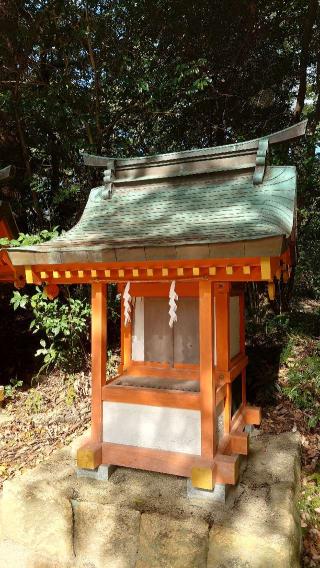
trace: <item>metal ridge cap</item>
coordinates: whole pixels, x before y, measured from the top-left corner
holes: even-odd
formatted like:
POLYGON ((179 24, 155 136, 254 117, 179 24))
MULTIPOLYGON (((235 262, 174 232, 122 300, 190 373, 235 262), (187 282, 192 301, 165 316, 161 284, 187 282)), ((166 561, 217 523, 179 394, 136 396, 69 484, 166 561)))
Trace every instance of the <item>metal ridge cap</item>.
POLYGON ((173 172, 165 173, 153 176, 154 175, 144 176, 140 176, 128 178, 115 178, 111 183, 115 185, 120 185, 131 184, 136 182, 147 181, 156 182, 159 180, 165 179, 197 177, 205 177, 216 174, 221 174, 231 172, 242 172, 238 175, 242 175, 244 171, 249 171, 254 170, 255 163, 248 163, 240 165, 227 167, 214 168, 203 171, 177 172, 173 172))
POLYGON ((166 161, 173 162, 178 162, 190 158, 205 157, 208 155, 232 154, 246 150, 257 150, 260 140, 268 139, 270 144, 276 144, 285 141, 297 138, 305 134, 308 118, 301 122, 270 134, 246 141, 199 149, 185 150, 174 152, 164 153, 147 156, 137 156, 129 158, 122 158, 98 156, 83 153, 84 161, 85 165, 92 165, 98 167, 107 167, 111 162, 115 162, 116 168, 127 165, 155 163, 161 164, 166 161))

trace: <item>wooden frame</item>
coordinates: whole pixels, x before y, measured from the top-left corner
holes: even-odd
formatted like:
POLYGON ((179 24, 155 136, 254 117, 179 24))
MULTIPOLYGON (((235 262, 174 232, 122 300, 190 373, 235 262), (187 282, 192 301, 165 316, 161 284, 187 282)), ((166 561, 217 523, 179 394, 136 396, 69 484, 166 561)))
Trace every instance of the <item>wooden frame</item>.
MULTIPOLYGON (((99 461, 184 475, 207 482, 236 483, 240 463, 237 455, 248 453, 248 437, 243 431, 246 424, 259 424, 262 412, 246 405, 246 368, 243 282, 266 282, 270 291, 274 288, 274 279, 286 275, 294 260, 293 244, 295 228, 291 226, 294 210, 294 200, 290 198, 284 217, 288 222, 272 228, 273 237, 265 237, 264 230, 230 231, 230 223, 219 222, 214 204, 215 192, 211 195, 213 208, 199 208, 199 222, 212 223, 212 229, 201 232, 192 215, 178 235, 167 223, 155 233, 151 231, 131 234, 131 217, 124 217, 122 204, 115 202, 114 214, 123 231, 115 234, 105 217, 106 198, 121 189, 135 193, 141 186, 137 181, 154 184, 162 179, 169 189, 177 187, 176 180, 185 178, 186 187, 196 189, 200 196, 202 185, 197 186, 198 174, 220 187, 220 176, 233 182, 235 176, 245 172, 255 185, 264 182, 268 145, 300 136, 306 131, 306 121, 263 138, 221 147, 126 159, 119 159, 85 155, 87 165, 109 168, 104 177, 105 186, 94 192, 96 211, 104 211, 100 225, 100 234, 96 230, 97 214, 92 220, 92 209, 87 207, 76 231, 53 242, 30 248, 8 249, 7 256, 1 255, 1 261, 12 270, 16 283, 45 284, 48 294, 60 284, 92 284, 92 439, 79 454, 79 462, 90 468, 98 467, 99 461), (121 362, 118 371, 127 381, 106 380, 107 316, 107 283, 117 283, 120 293, 129 281, 132 297, 168 297, 171 281, 176 283, 176 293, 183 297, 199 297, 199 365, 170 365, 165 362, 132 361, 134 350, 134 358, 156 358, 174 362, 175 354, 162 312, 151 309, 147 302, 140 305, 134 331, 135 341, 132 349, 132 324, 124 325, 124 305, 121 301, 121 362), (134 432, 136 423, 152 424, 155 414, 160 420, 171 420, 173 438, 163 437, 158 445, 142 431, 134 432), (232 382, 241 375, 241 405, 232 417, 232 382), (160 382, 165 378, 194 380, 200 383, 189 387, 200 392, 187 392, 177 388, 177 382, 160 382), (130 412, 132 436, 128 437, 122 421, 130 412), (217 431, 217 413, 223 405, 223 433, 217 431), (181 424, 185 427, 180 429, 184 433, 191 423, 194 438, 178 437, 181 424), (180 453, 140 447, 147 443, 152 446, 179 449, 180 453), (194 468, 206 468, 205 475, 191 475, 194 468), (121 436, 108 436, 119 432, 112 429, 111 420, 117 423, 121 436), (103 420, 103 408, 109 408, 110 422, 103 420), (128 377, 144 379, 128 387, 128 377), (145 338, 160 342, 154 351, 145 338), (122 445, 103 442, 103 434, 108 441, 122 440, 122 445), (156 321, 161 330, 158 334, 153 330, 156 321), (127 446, 129 438, 137 447, 127 446), (196 455, 182 454, 191 449, 196 455), (239 296, 239 303, 233 300, 233 296, 239 296), (147 318, 142 319, 146 307, 147 318)), ((184 318, 177 330, 177 360, 198 361, 198 346, 194 342, 196 335, 191 319, 184 318), (183 342, 186 336, 191 338, 187 350, 183 342)), ((291 165, 283 179, 293 181, 288 189, 294 191, 295 176, 291 165)), ((230 202, 229 181, 227 191, 219 188, 219 193, 230 202)), ((184 302, 193 318, 195 302, 184 302)), ((273 181, 265 188, 273 195, 273 181)), ((190 210, 191 201, 186 201, 186 210, 190 210)), ((152 214, 145 223, 153 224, 152 214)))
POLYGON ((212 283, 208 280, 201 280, 199 284, 199 329, 200 351, 200 388, 201 410, 201 457, 212 460, 216 451, 216 438, 215 425, 216 421, 215 412, 216 407, 215 398, 215 381, 213 369, 213 348, 214 335, 213 324, 214 320, 213 311, 213 288, 212 283))
POLYGON ((102 404, 101 391, 106 382, 106 360, 107 338, 107 288, 105 283, 96 283, 92 285, 92 328, 91 332, 92 350, 92 409, 91 432, 92 441, 101 443, 102 439, 102 404))
POLYGON ((268 257, 217 258, 211 259, 143 261, 131 262, 116 262, 52 264, 39 264, 35 266, 15 265, 16 274, 24 274, 26 269, 30 270, 39 282, 68 284, 73 283, 90 283, 99 281, 123 283, 130 281, 137 283, 157 282, 159 284, 168 283, 174 280, 188 286, 187 281, 198 282, 203 278, 218 282, 229 282, 238 283, 250 281, 271 281, 279 272, 284 271, 284 264, 290 265, 291 261, 287 251, 280 256, 268 257))
MULTIPOLYGON (((242 431, 246 423, 258 423, 261 418, 260 409, 246 407, 245 384, 245 371, 248 360, 245 354, 244 305, 243 289, 226 282, 214 282, 210 278, 179 282, 179 296, 199 296, 199 326, 200 364, 181 364, 158 363, 150 361, 131 361, 132 325, 124 326, 124 307, 121 303, 121 362, 118 377, 105 382, 106 362, 105 358, 106 348, 106 282, 97 282, 92 285, 92 439, 79 454, 79 464, 85 463, 97 466, 97 462, 121 465, 186 476, 190 477, 194 469, 212 472, 212 482, 237 483, 239 465, 238 454, 248 454, 248 435, 242 431), (111 443, 102 441, 102 402, 123 403, 198 411, 201 417, 201 456, 111 443), (199 392, 194 392, 120 385, 115 382, 120 376, 136 378, 147 376, 159 381, 162 377, 178 380, 196 380, 200 382, 199 392), (238 354, 231 359, 230 352, 230 296, 239 296, 239 325, 240 349, 238 354), (232 417, 232 382, 240 373, 242 377, 242 405, 232 417), (218 445, 216 437, 216 409, 222 402, 224 406, 224 434, 218 445), (214 362, 214 350, 216 350, 216 359, 214 362)), ((131 296, 156 297, 166 297, 169 291, 169 282, 138 282, 131 285, 130 290, 131 296)), ((119 283, 119 291, 125 287, 119 283)))

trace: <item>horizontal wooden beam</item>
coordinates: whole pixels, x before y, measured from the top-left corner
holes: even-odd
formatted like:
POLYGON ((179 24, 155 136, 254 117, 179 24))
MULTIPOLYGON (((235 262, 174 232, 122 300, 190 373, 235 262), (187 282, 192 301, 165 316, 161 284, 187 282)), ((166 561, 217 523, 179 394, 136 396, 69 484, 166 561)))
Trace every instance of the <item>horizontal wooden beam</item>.
POLYGON ((221 483, 225 484, 236 485, 238 481, 239 475, 239 467, 240 461, 238 455, 227 455, 217 454, 215 457, 215 476, 214 474, 215 483, 221 483))
POLYGON ((192 470, 196 469, 200 470, 204 469, 207 473, 207 477, 211 476, 210 471, 212 471, 213 481, 217 483, 236 485, 239 475, 239 455, 223 455, 217 454, 213 460, 207 460, 198 455, 143 448, 133 446, 110 443, 102 443, 102 464, 112 464, 137 469, 141 469, 192 478, 192 470))
POLYGON ((173 367, 168 363, 148 362, 150 361, 143 362, 131 361, 130 365, 123 374, 125 376, 139 377, 148 376, 153 376, 159 378, 172 378, 184 380, 199 380, 199 365, 189 364, 177 364, 173 367))
POLYGON ((200 410, 200 393, 181 391, 176 390, 174 391, 159 389, 154 388, 150 389, 138 387, 114 386, 111 384, 102 388, 102 400, 107 401, 154 406, 165 407, 190 409, 195 410, 200 410))
POLYGON ((238 354, 240 355, 235 358, 231 362, 232 367, 228 370, 221 370, 215 367, 215 375, 217 383, 221 384, 233 382, 236 378, 248 364, 248 357, 242 354, 238 354))
POLYGON ((257 426, 261 424, 262 416, 262 412, 260 407, 250 406, 245 406, 243 413, 245 424, 250 425, 257 425, 257 426))
POLYGON ((193 467, 209 467, 213 468, 213 461, 206 460, 197 455, 159 450, 109 443, 102 443, 102 463, 107 464, 112 464, 127 467, 176 475, 186 477, 191 477, 191 472, 193 467))
POLYGON ((102 281, 123 283, 134 278, 135 284, 153 282, 165 283, 175 280, 184 282, 188 281, 197 283, 200 279, 207 278, 213 281, 229 282, 239 282, 267 280, 274 277, 279 270, 280 262, 279 257, 254 257, 250 258, 222 258, 198 260, 172 260, 135 262, 87 263, 52 265, 39 265, 25 266, 26 271, 31 270, 39 280, 49 282, 53 280, 57 283, 77 283, 102 281))
POLYGON ((230 449, 232 454, 248 455, 249 451, 249 436, 247 432, 244 432, 241 431, 237 432, 232 432, 230 435, 230 449))
MULTIPOLYGON (((130 286, 130 295, 134 297, 153 297, 155 296, 168 298, 171 282, 133 282, 130 286)), ((179 297, 197 297, 199 294, 199 282, 196 280, 192 281, 180 281, 176 282, 175 290, 179 297)), ((118 292, 123 292, 126 283, 118 283, 118 292)))
POLYGON ((175 268, 165 268, 141 269, 123 268, 106 270, 94 269, 80 269, 76 271, 66 270, 51 270, 50 265, 40 270, 34 266, 33 271, 38 274, 39 280, 44 280, 49 281, 52 279, 59 283, 65 284, 76 283, 92 283, 96 281, 115 282, 119 283, 129 281, 133 278, 137 281, 144 282, 152 281, 165 282, 175 280, 192 280, 197 281, 205 277, 213 281, 222 281, 239 282, 258 281, 262 280, 260 267, 252 265, 250 275, 245 274, 241 266, 236 266, 227 272, 225 267, 181 267, 184 275, 175 268), (41 278, 41 273, 47 272, 48 276, 45 280, 41 278), (212 268, 215 270, 215 275, 212 274, 212 268), (152 269, 152 276, 149 274, 152 269))

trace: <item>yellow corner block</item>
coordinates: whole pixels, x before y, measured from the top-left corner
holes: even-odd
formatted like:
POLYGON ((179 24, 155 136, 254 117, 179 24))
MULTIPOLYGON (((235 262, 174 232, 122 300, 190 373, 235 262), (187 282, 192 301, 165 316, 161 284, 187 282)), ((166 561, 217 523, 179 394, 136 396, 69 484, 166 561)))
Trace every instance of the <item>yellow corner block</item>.
POLYGON ((209 267, 209 275, 214 275, 212 276, 216 275, 216 267, 209 267))
POLYGON ((30 266, 26 266, 25 269, 25 273, 26 283, 28 284, 32 284, 34 283, 33 276, 32 268, 30 266))
POLYGON ((97 271, 95 270, 91 270, 91 277, 95 278, 96 276, 97 278, 97 271))
POLYGON ((243 265, 243 274, 248 275, 250 275, 251 271, 251 267, 249 265, 245 265, 244 267, 243 265))
POLYGON ((124 270, 120 269, 118 271, 118 276, 120 277, 124 277, 125 273, 124 274, 124 270))
POLYGON ((163 268, 162 271, 162 276, 168 276, 168 269, 167 268, 163 268))
POLYGON ((193 267, 192 271, 194 276, 199 276, 200 272, 200 269, 197 267, 193 267))
POLYGON ((213 472, 211 468, 200 468, 196 467, 192 469, 191 476, 192 486, 196 488, 207 490, 213 490, 214 486, 213 476, 213 472))
POLYGON ((271 266, 270 257, 261 257, 261 262, 260 260, 261 266, 261 279, 264 280, 271 280, 271 266))
POLYGON ((231 266, 226 266, 226 274, 229 275, 233 275, 233 267, 231 266))
POLYGON ((177 268, 177 276, 183 276, 184 274, 184 269, 180 267, 181 268, 177 268))
POLYGON ((71 277, 71 271, 65 271, 65 277, 68 279, 72 278, 71 277))
POLYGON ((102 452, 100 444, 88 444, 78 449, 77 454, 77 465, 79 468, 92 470, 97 468, 101 464, 102 458, 102 452))
POLYGON ((269 282, 268 285, 268 294, 271 301, 275 300, 275 284, 273 282, 269 282))
POLYGON ((104 271, 105 277, 109 278, 111 273, 110 274, 110 270, 106 270, 104 271))
POLYGON ((133 277, 138 277, 139 275, 139 270, 137 269, 133 269, 132 272, 133 277))
POLYGON ((152 275, 153 277, 153 269, 147 269, 147 276, 151 277, 152 275))

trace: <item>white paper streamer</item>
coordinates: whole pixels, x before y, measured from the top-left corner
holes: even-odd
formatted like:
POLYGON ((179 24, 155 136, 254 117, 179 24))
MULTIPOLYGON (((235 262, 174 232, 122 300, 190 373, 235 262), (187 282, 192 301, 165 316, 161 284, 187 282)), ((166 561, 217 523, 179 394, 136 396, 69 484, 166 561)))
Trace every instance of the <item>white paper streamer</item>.
POLYGON ((125 287, 123 295, 124 303, 124 323, 126 327, 131 321, 131 296, 129 293, 130 286, 130 282, 127 282, 126 286, 125 287))
POLYGON ((178 296, 175 291, 175 281, 172 281, 170 288, 169 295, 169 307, 170 305, 169 314, 170 316, 169 325, 172 329, 173 323, 177 321, 177 313, 176 315, 177 306, 176 301, 178 300, 178 296))

